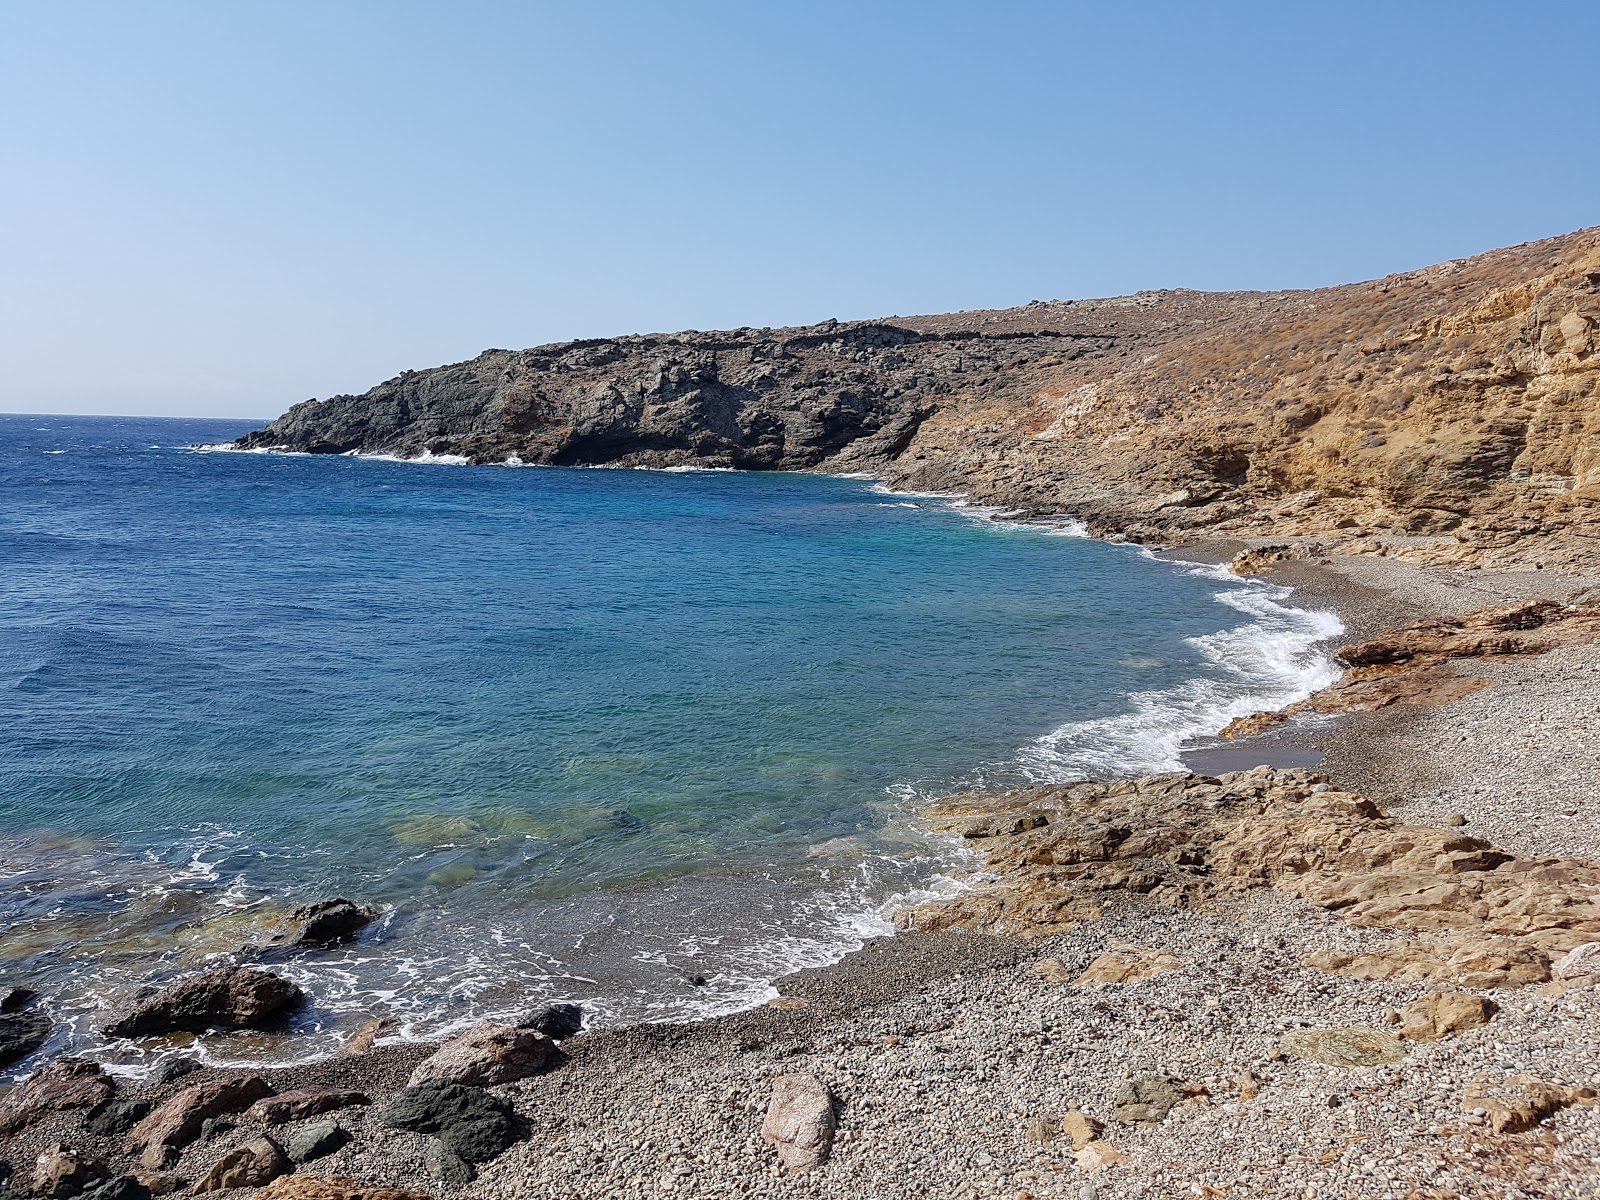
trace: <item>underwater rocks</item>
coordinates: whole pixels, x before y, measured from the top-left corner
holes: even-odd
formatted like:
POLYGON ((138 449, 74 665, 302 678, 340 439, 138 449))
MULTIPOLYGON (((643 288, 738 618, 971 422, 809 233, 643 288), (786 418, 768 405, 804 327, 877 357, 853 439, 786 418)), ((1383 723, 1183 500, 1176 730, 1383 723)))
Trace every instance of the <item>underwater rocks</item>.
POLYGON ((1600 936, 1600 864, 1569 859, 1534 859, 1507 853, 1460 831, 1395 821, 1365 799, 1308 772, 1260 768, 1213 778, 1188 774, 1155 775, 1132 781, 1096 782, 952 798, 933 813, 935 823, 959 832, 1013 810, 1043 817, 1043 825, 973 840, 995 878, 943 903, 920 906, 900 915, 901 925, 923 929, 966 927, 1022 936, 1059 932, 1100 913, 1103 902, 1121 895, 1179 907, 1260 887, 1271 887, 1336 913, 1349 924, 1410 932, 1421 936, 1364 954, 1317 953, 1305 965, 1362 978, 1449 981, 1468 987, 1512 986, 1549 979, 1551 959, 1600 936))
POLYGON ((299 986, 269 972, 234 966, 200 973, 163 989, 145 988, 115 1009, 101 1024, 101 1030, 110 1036, 127 1037, 152 1036, 181 1031, 198 1032, 269 1027, 304 998, 299 986))
POLYGON ((289 916, 291 929, 273 939, 274 944, 308 947, 325 947, 351 940, 377 916, 376 910, 337 896, 295 909, 289 916))

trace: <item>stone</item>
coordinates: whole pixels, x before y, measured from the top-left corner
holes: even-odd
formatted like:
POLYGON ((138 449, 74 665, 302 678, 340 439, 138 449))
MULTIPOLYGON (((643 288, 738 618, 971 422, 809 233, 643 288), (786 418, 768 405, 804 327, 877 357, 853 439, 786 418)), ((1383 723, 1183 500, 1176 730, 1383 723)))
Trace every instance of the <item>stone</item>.
POLYGON ((345 1177, 323 1177, 293 1174, 280 1177, 255 1194, 252 1200, 432 1200, 428 1193, 416 1190, 364 1184, 345 1177))
POLYGON ((269 972, 234 966, 202 972, 164 989, 145 988, 117 1007, 101 1026, 102 1032, 115 1037, 146 1037, 181 1031, 200 1033, 212 1029, 230 1030, 268 1028, 305 997, 297 985, 269 972))
POLYGON ((290 915, 291 931, 273 938, 274 943, 310 947, 326 947, 351 940, 377 916, 377 911, 338 896, 295 909, 290 915))
POLYGON ((1247 1068, 1238 1075, 1235 1081, 1241 1103, 1247 1103, 1259 1095, 1260 1081, 1251 1070, 1247 1068))
POLYGON ((430 1176, 445 1183, 458 1185, 472 1182, 477 1177, 477 1169, 470 1162, 463 1158, 448 1144, 436 1137, 430 1143, 425 1153, 425 1168, 430 1176))
POLYGON ((1485 997, 1463 992, 1433 992, 1407 1003, 1400 1012, 1401 1037, 1411 1041, 1434 1041, 1486 1024, 1498 1010, 1498 1005, 1485 997))
POLYGON ((1134 1123, 1159 1123, 1165 1119, 1173 1108, 1186 1098, 1186 1090, 1182 1082, 1169 1076, 1149 1074, 1133 1077, 1122 1084, 1116 1095, 1113 1108, 1113 1117, 1120 1121, 1134 1123))
POLYGON ((1058 1124, 1056 1120, 1046 1117, 1033 1117, 1027 1124, 1025 1132, 1026 1139, 1031 1142, 1042 1146, 1050 1144, 1054 1140, 1058 1124))
POLYGON ((1098 986, 1136 982, 1161 973, 1179 969, 1188 964, 1166 951, 1122 943, 1101 954, 1073 981, 1076 986, 1098 986))
POLYGON ((289 1135, 284 1147, 287 1157, 297 1165, 331 1154, 350 1142, 351 1134, 333 1120, 309 1122, 292 1131, 289 1135))
POLYGON ((384 1017, 369 1019, 361 1024, 341 1047, 339 1053, 346 1056, 355 1056, 367 1053, 376 1043, 378 1039, 397 1027, 397 1023, 393 1018, 384 1017))
POLYGON ((91 1108, 113 1097, 115 1085, 96 1063, 73 1057, 58 1058, 30 1076, 10 1091, 0 1102, 0 1133, 12 1133, 32 1123, 47 1112, 79 1108, 91 1108))
POLYGON ((108 1173, 105 1163, 60 1144, 55 1144, 39 1154, 36 1160, 32 1180, 32 1189, 35 1196, 51 1200, 78 1195, 106 1178, 108 1173))
POLYGON ((8 1014, 20 1011, 33 1001, 36 997, 36 992, 25 987, 15 986, 0 988, 0 1014, 8 1014))
POLYGON ((86 1131, 97 1136, 114 1139, 122 1137, 152 1109, 152 1102, 142 1099, 112 1099, 102 1101, 89 1110, 84 1119, 84 1127, 86 1131))
POLYGON ((1053 958, 1043 958, 1034 962, 1031 968, 1032 973, 1044 982, 1054 984, 1066 984, 1071 982, 1073 978, 1071 971, 1060 960, 1053 958))
POLYGON ((273 1125, 302 1120, 346 1107, 371 1104, 367 1094, 358 1091, 329 1087, 309 1086, 275 1094, 253 1103, 245 1113, 246 1118, 266 1124, 273 1125))
MULTIPOLYGON (((25 1000, 17 1003, 12 1009, 0 1011, 0 1067, 4 1067, 31 1054, 48 1040, 53 1030, 53 1023, 46 1013, 24 1009, 25 1000)), ((29 997, 33 994, 21 989, 11 989, 6 998, 19 994, 29 997)))
POLYGON ((1368 1067, 1401 1061, 1407 1054, 1405 1046, 1394 1034, 1373 1027, 1351 1026, 1339 1028, 1294 1030, 1280 1037, 1279 1047, 1284 1055, 1340 1067, 1368 1067))
POLYGON ((1568 980, 1600 975, 1600 941, 1589 941, 1576 946, 1551 965, 1551 973, 1558 979, 1568 980))
POLYGON ((777 1076, 773 1081, 771 1099, 761 1126, 761 1137, 775 1148, 780 1162, 789 1173, 794 1174, 814 1169, 826 1162, 831 1152, 836 1128, 832 1096, 817 1078, 805 1075, 788 1074, 777 1076))
POLYGON ((202 1122, 198 1141, 209 1141, 234 1130, 238 1127, 238 1122, 227 1116, 207 1118, 202 1122))
POLYGON ((408 1087, 392 1099, 379 1115, 383 1124, 417 1133, 434 1134, 458 1156, 472 1163, 489 1161, 516 1141, 520 1133, 520 1127, 510 1106, 481 1089, 452 1083, 430 1081, 408 1087))
POLYGON ((1097 1139, 1104 1130, 1104 1123, 1090 1114, 1077 1110, 1071 1110, 1062 1116, 1061 1125, 1063 1134, 1069 1139, 1074 1150, 1079 1150, 1097 1139))
POLYGON ((259 1136, 223 1154, 195 1184, 192 1190, 195 1194, 249 1187, 261 1187, 294 1168, 279 1146, 269 1137, 259 1136))
POLYGON ((427 1082, 443 1082, 483 1087, 511 1082, 551 1070, 565 1059, 551 1038, 536 1031, 489 1023, 484 1023, 446 1042, 432 1055, 417 1066, 409 1080, 410 1087, 427 1082))
POLYGON ((79 1200, 151 1200, 153 1192, 150 1186, 144 1181, 134 1175, 121 1175, 106 1180, 80 1194, 79 1200))
POLYGON ((1448 827, 1463 827, 1468 823, 1468 819, 1464 814, 1458 813, 1449 813, 1441 818, 1441 824, 1448 827))
POLYGON ((139 1156, 141 1166, 148 1170, 161 1170, 177 1159, 182 1148, 196 1140, 206 1119, 243 1110, 253 1102, 271 1093, 271 1088, 260 1076, 250 1075, 232 1079, 196 1084, 181 1090, 164 1101, 136 1124, 128 1135, 127 1148, 139 1156))
POLYGON ((1114 1166, 1127 1164, 1129 1160, 1127 1155, 1106 1142, 1095 1140, 1073 1151, 1073 1159, 1078 1168, 1086 1172, 1092 1173, 1114 1166))
POLYGON ((1469 1110, 1482 1109, 1487 1113, 1488 1124, 1494 1133, 1516 1134, 1529 1130, 1551 1115, 1574 1104, 1593 1104, 1596 1098, 1594 1088, 1553 1084, 1530 1076, 1519 1076, 1498 1084, 1480 1082, 1468 1086, 1463 1096, 1463 1107, 1469 1110))
POLYGON ((582 1030, 585 1017, 584 1011, 579 1005, 568 1003, 556 1003, 541 1007, 517 1022, 517 1028, 532 1030, 557 1041, 574 1036, 582 1030))
POLYGON ((194 1058, 186 1056, 179 1056, 166 1058, 160 1065, 150 1081, 151 1086, 159 1088, 171 1083, 184 1076, 190 1074, 203 1068, 203 1064, 194 1058))

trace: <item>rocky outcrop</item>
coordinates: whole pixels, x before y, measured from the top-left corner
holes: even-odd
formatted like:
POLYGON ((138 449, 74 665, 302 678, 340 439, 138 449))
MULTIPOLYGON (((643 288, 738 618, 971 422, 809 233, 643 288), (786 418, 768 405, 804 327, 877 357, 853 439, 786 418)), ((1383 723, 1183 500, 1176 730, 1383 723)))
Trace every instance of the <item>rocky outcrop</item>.
POLYGON ((1059 932, 1100 913, 1107 899, 1134 897, 1178 907, 1267 885, 1337 913, 1345 922, 1415 934, 1359 956, 1325 952, 1307 957, 1306 965, 1363 978, 1452 981, 1473 988, 1510 986, 1549 979, 1551 959, 1600 936, 1600 863, 1516 856, 1459 831, 1394 821, 1369 801, 1308 772, 1260 769, 1213 778, 1181 773, 951 798, 932 814, 936 823, 957 832, 989 831, 973 840, 995 878, 948 901, 909 909, 900 923, 923 929, 963 926, 1021 935, 1059 932))
POLYGON ((0 999, 0 1067, 6 1066, 29 1055, 40 1047, 49 1039, 53 1025, 48 1015, 32 1006, 35 994, 25 989, 11 988, 0 999))
POLYGON ((911 490, 962 491, 981 503, 1032 513, 1070 513, 1098 532, 1153 543, 1191 538, 1195 532, 1323 538, 1330 549, 1381 551, 1434 562, 1588 563, 1600 523, 1600 236, 1592 229, 1365 283, 1301 292, 1223 294, 1170 291, 1103 300, 1034 303, 1021 308, 778 329, 624 337, 484 353, 470 362, 403 374, 361 395, 306 402, 238 443, 242 448, 460 456, 474 462, 868 470, 911 490))
POLYGON ((164 989, 145 988, 115 1009, 100 1025, 105 1034, 120 1037, 154 1036, 178 1031, 197 1032, 269 1027, 304 998, 297 985, 269 972, 229 966, 192 976, 164 989))
POLYGON ((376 911, 343 898, 330 898, 295 909, 289 915, 290 928, 273 939, 274 943, 310 947, 325 947, 351 940, 377 916, 376 911))

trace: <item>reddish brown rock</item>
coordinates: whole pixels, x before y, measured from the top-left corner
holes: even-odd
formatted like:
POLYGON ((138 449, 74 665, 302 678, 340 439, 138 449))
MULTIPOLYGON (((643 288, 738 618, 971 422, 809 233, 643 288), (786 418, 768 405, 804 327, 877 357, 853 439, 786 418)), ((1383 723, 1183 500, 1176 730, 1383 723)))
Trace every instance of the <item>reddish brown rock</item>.
POLYGON ((408 1086, 429 1082, 452 1083, 480 1087, 510 1082, 549 1070, 564 1060, 553 1039, 535 1031, 484 1023, 444 1043, 432 1056, 420 1063, 411 1075, 408 1086))
POLYGON ((235 966, 208 971, 190 977, 164 989, 144 989, 118 1007, 100 1024, 103 1032, 116 1037, 147 1037, 178 1031, 201 1032, 211 1029, 265 1028, 276 1022, 288 1009, 300 1003, 304 996, 295 984, 269 972, 235 966))
POLYGON ((360 1091, 327 1087, 305 1087, 272 1095, 256 1102, 245 1113, 246 1117, 268 1125, 282 1124, 353 1106, 370 1104, 370 1098, 360 1091))
POLYGON ((227 1152, 213 1164, 195 1184, 192 1190, 195 1194, 249 1187, 260 1187, 294 1169, 279 1146, 268 1137, 259 1136, 227 1152))
POLYGON ((37 1157, 32 1180, 32 1188, 34 1196, 50 1200, 75 1196, 107 1178, 109 1172, 104 1162, 58 1144, 48 1148, 37 1157))
POLYGON ((160 1170, 176 1159, 181 1149, 197 1138, 205 1119, 243 1110, 255 1101, 272 1094, 271 1087, 259 1076, 251 1075, 238 1078, 192 1085, 172 1095, 133 1127, 126 1144, 129 1151, 139 1156, 141 1166, 148 1170, 160 1170))
POLYGON ((0 1133, 10 1133, 29 1125, 47 1112, 66 1109, 89 1108, 111 1098, 116 1086, 96 1063, 71 1057, 58 1059, 36 1072, 14 1088, 0 1102, 0 1133))

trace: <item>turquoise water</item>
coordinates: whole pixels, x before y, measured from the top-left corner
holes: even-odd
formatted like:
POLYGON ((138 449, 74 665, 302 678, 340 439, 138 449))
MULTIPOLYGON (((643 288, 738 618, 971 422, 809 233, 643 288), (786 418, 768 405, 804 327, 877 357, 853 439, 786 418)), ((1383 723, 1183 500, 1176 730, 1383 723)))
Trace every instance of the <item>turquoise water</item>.
POLYGON ((606 1021, 691 1016, 756 1002, 781 970, 828 960, 884 925, 895 898, 942 887, 956 851, 918 829, 914 801, 952 789, 1172 766, 1182 742, 1317 683, 1330 619, 1283 607, 1283 592, 1070 535, 1070 528, 1009 525, 938 498, 891 496, 867 480, 804 475, 515 468, 195 451, 243 432, 250 423, 0 416, 0 890, 0 969, 44 989, 80 1038, 98 995, 185 969, 272 907, 330 893, 370 902, 386 914, 359 946, 288 963, 316 998, 296 1045, 327 1047, 359 1014, 394 1013, 418 1036, 551 995, 584 1000, 606 1021))

